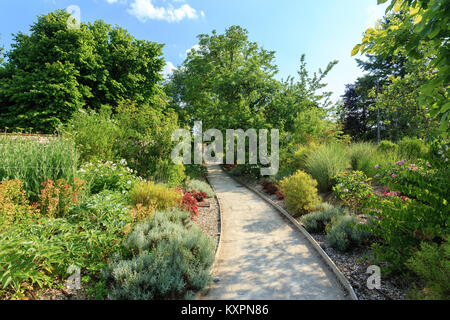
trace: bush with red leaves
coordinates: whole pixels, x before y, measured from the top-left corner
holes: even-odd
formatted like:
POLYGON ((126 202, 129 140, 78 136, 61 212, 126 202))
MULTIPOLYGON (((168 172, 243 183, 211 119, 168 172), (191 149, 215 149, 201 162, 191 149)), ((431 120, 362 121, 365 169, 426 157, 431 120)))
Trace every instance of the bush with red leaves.
POLYGON ((185 193, 182 199, 182 206, 183 208, 191 213, 192 217, 197 217, 199 213, 198 208, 199 208, 197 200, 194 197, 192 193, 186 192, 188 193, 185 193))
POLYGON ((278 191, 274 194, 276 195, 278 200, 284 200, 284 195, 280 192, 282 191, 278 191))
POLYGON ((193 198, 194 198, 198 201, 196 202, 202 202, 208 197, 206 193, 204 192, 197 192, 195 189, 190 192, 193 198))
POLYGON ((267 181, 264 181, 261 185, 265 191, 267 193, 271 195, 277 194, 275 193, 278 191, 279 191, 277 186, 271 182, 267 181))

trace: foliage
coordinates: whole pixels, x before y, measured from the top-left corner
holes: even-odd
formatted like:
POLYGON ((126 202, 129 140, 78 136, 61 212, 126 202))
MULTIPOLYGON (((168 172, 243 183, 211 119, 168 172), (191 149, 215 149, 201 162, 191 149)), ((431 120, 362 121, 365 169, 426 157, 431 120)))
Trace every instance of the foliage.
MULTIPOLYGON (((382 56, 386 56, 395 53, 401 52, 413 61, 428 61, 427 63, 435 72, 433 77, 424 81, 420 88, 420 104, 425 107, 430 107, 431 113, 441 118, 441 130, 446 136, 449 120, 448 115, 450 111, 448 107, 449 65, 448 18, 450 14, 450 10, 446 1, 434 0, 392 0, 387 12, 386 19, 389 23, 388 27, 381 25, 367 29, 361 44, 359 44, 353 49, 352 54, 356 54, 360 51, 364 53, 375 53, 382 56), (393 8, 394 13, 388 13, 393 8)), ((388 0, 379 0, 378 3, 384 3, 388 0)))
POLYGON ((201 165, 198 165, 193 164, 189 165, 185 165, 185 173, 187 177, 188 180, 193 180, 205 177, 207 173, 207 169, 205 166, 201 165))
POLYGON ((153 218, 136 226, 123 244, 124 248, 111 259, 107 268, 104 273, 104 277, 111 285, 108 297, 114 300, 133 300, 192 299, 195 292, 204 288, 210 280, 209 270, 214 260, 214 244, 196 225, 191 222, 189 213, 180 211, 158 211, 153 218))
POLYGON ((106 191, 87 199, 64 218, 53 218, 41 217, 38 222, 34 222, 23 224, 16 224, 0 235, 0 295, 4 298, 23 298, 36 288, 55 288, 68 277, 67 268, 71 265, 77 265, 84 276, 98 277, 101 269, 106 265, 105 261, 116 249, 125 226, 134 221, 126 204, 126 198, 119 193, 113 193, 106 191))
POLYGON ((328 243, 333 247, 343 252, 347 251, 352 247, 360 245, 365 241, 367 241, 371 236, 370 232, 362 228, 355 216, 348 215, 344 215, 333 220, 330 227, 328 228, 326 238, 328 243))
POLYGON ((12 225, 25 223, 38 217, 39 215, 38 210, 30 205, 26 197, 23 182, 18 179, 5 181, 0 181, 0 232, 1 232, 7 229, 12 225))
POLYGON ((79 150, 82 162, 97 162, 98 160, 109 161, 115 160, 118 156, 117 144, 117 140, 119 136, 120 130, 116 123, 111 116, 112 111, 110 107, 103 106, 98 112, 91 110, 85 110, 81 109, 74 113, 71 120, 64 126, 60 128, 64 136, 74 141, 78 151, 79 150))
POLYGON ((197 200, 198 203, 199 201, 199 203, 204 201, 204 199, 208 198, 207 194, 204 192, 198 192, 194 189, 195 190, 191 190, 193 191, 189 193, 191 193, 193 198, 197 200))
POLYGON ((384 157, 379 155, 376 146, 370 143, 356 143, 349 146, 348 152, 350 160, 351 165, 353 169, 364 172, 367 176, 372 177, 376 174, 376 169, 373 167, 377 164, 380 163, 379 159, 384 157))
POLYGON ((406 261, 412 256, 414 249, 419 247, 421 241, 440 242, 444 236, 449 233, 448 201, 450 173, 448 167, 444 169, 432 168, 430 163, 421 160, 415 163, 409 163, 404 160, 398 162, 394 167, 380 168, 379 184, 387 185, 387 189, 384 193, 384 197, 380 198, 373 197, 366 205, 368 213, 379 218, 378 223, 371 230, 384 241, 375 246, 375 252, 378 259, 389 263, 388 270, 393 271, 402 270, 406 261))
POLYGON ((194 193, 186 192, 183 197, 181 201, 181 208, 191 213, 192 217, 198 217, 199 213, 198 208, 198 202, 196 198, 194 197, 194 193))
POLYGON ((179 128, 178 124, 177 117, 173 112, 160 110, 151 105, 141 105, 128 101, 123 101, 117 109, 117 113, 114 118, 121 129, 118 141, 118 152, 122 158, 126 159, 130 168, 136 171, 142 177, 149 178, 152 174, 156 174, 158 170, 163 170, 164 174, 163 178, 169 179, 175 179, 175 183, 179 183, 177 180, 184 177, 184 172, 178 172, 183 168, 170 165, 166 160, 171 158, 171 153, 175 143, 171 141, 172 133, 179 128))
POLYGON ((64 179, 69 182, 72 181, 77 169, 79 155, 72 142, 60 137, 34 137, 6 135, 0 137, 0 180, 5 180, 18 179, 22 180, 29 199, 36 201, 40 193, 42 183, 47 179, 57 180, 58 179, 64 179))
POLYGON ((145 206, 151 205, 156 207, 159 210, 171 209, 179 205, 182 198, 182 194, 176 190, 167 188, 166 186, 149 181, 143 181, 136 183, 129 193, 130 200, 134 205, 141 204, 145 206))
POLYGON ((262 183, 261 184, 265 192, 271 195, 272 195, 276 194, 279 190, 277 186, 273 183, 269 181, 265 181, 262 183))
POLYGON ((103 162, 99 160, 97 163, 87 163, 81 166, 78 172, 78 176, 88 182, 88 186, 90 193, 95 194, 100 192, 103 190, 107 190, 124 192, 131 190, 131 189, 138 179, 134 174, 133 170, 127 167, 126 161, 124 159, 117 163, 110 161, 103 162))
POLYGON ((293 163, 296 169, 299 170, 305 170, 306 168, 306 162, 309 156, 310 157, 319 147, 320 146, 314 143, 309 143, 309 144, 301 146, 295 152, 293 155, 293 163))
POLYGON ((306 161, 306 170, 318 183, 318 187, 321 192, 326 192, 331 191, 333 184, 333 178, 348 167, 349 161, 347 153, 344 147, 338 144, 334 143, 320 146, 317 150, 308 157, 306 161))
POLYGON ((333 219, 336 219, 341 216, 348 214, 348 210, 342 207, 335 207, 327 203, 326 203, 319 207, 320 210, 308 214, 301 217, 301 221, 305 227, 308 232, 317 233, 323 233, 326 229, 333 219))
POLYGON ((413 256, 407 261, 407 267, 418 275, 426 283, 426 287, 421 291, 417 293, 419 298, 429 300, 448 300, 450 297, 450 244, 448 239, 439 246, 436 244, 422 243, 419 251, 415 252, 413 256))
POLYGON ((199 192, 205 192, 208 198, 212 198, 216 195, 215 194, 211 187, 208 183, 198 180, 191 180, 187 182, 186 187, 186 191, 191 192, 194 190, 198 191, 199 192))
POLYGON ((53 181, 49 179, 42 184, 43 188, 40 195, 39 204, 40 213, 45 216, 59 218, 64 217, 68 214, 71 207, 80 203, 85 193, 86 187, 86 181, 80 179, 76 177, 75 178, 72 186, 68 184, 64 179, 53 181))
POLYGON ((317 193, 317 183, 311 176, 304 172, 299 170, 292 176, 281 181, 280 185, 281 191, 284 196, 290 210, 292 210, 294 215, 302 215, 310 211, 314 210, 315 206, 320 202, 320 198, 317 193))
POLYGON ((423 159, 427 155, 428 151, 428 148, 424 141, 419 139, 404 137, 398 144, 401 155, 410 160, 421 158, 423 159))
POLYGON ((157 163, 154 174, 152 175, 154 181, 167 184, 170 187, 174 187, 181 186, 186 179, 185 168, 183 164, 174 164, 169 160, 162 160, 157 163))
POLYGON ((398 149, 398 145, 388 140, 381 140, 377 147, 377 151, 381 153, 385 153, 396 152, 398 149))
POLYGON ((8 59, 0 75, 0 113, 5 116, 0 119, 0 127, 19 128, 31 128, 35 131, 52 133, 61 123, 66 123, 76 110, 89 106, 96 110, 102 105, 116 105, 117 101, 132 100, 141 103, 147 103, 158 98, 162 93, 157 83, 162 79, 161 72, 163 68, 162 45, 147 41, 136 39, 125 30, 117 26, 113 27, 99 20, 91 24, 81 23, 79 29, 70 29, 67 24, 70 14, 62 9, 40 16, 30 29, 30 34, 19 33, 14 36, 12 50, 7 53, 8 59))
POLYGON ((336 176, 335 180, 336 184, 333 188, 333 191, 337 199, 342 200, 345 204, 351 208, 359 210, 364 203, 371 197, 375 195, 370 184, 371 179, 368 179, 364 173, 360 171, 354 171, 350 172, 346 171, 336 176))

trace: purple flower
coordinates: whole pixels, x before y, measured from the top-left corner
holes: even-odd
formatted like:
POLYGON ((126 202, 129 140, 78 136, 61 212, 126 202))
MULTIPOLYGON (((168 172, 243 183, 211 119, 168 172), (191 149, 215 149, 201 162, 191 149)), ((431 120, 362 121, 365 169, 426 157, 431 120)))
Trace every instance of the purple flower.
POLYGON ((396 163, 398 166, 403 166, 406 162, 406 160, 403 160, 396 163))
POLYGON ((376 164, 378 165, 374 165, 376 166, 373 168, 378 169, 380 168, 380 165, 376 164))
POLYGON ((397 176, 396 174, 392 174, 392 178, 394 179, 398 177, 397 176))

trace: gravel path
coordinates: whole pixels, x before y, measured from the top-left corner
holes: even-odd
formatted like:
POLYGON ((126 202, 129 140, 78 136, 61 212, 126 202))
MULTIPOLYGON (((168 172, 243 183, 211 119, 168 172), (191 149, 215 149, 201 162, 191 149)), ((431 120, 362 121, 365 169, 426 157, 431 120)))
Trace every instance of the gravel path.
POLYGON ((320 300, 324 299, 339 300, 348 299, 347 294, 340 286, 338 281, 306 239, 292 226, 283 219, 277 211, 251 191, 238 184, 221 170, 219 166, 210 166, 208 170, 208 179, 215 188, 222 205, 222 242, 217 262, 213 274, 216 281, 209 289, 208 293, 201 298, 212 300, 320 300))

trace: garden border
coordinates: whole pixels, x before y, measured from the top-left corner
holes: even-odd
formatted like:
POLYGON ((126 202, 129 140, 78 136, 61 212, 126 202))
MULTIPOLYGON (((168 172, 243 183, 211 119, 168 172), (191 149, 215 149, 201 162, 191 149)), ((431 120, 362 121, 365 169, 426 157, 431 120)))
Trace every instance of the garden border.
MULTIPOLYGON (((218 258, 221 251, 222 243, 223 218, 222 217, 223 207, 222 202, 218 195, 217 191, 208 178, 208 173, 205 177, 205 178, 207 182, 215 193, 215 197, 217 201, 218 206, 219 216, 218 222, 220 223, 219 237, 215 253, 213 265, 211 266, 210 273, 211 277, 214 274, 218 266, 218 258)), ((209 291, 210 285, 207 286, 207 287, 202 290, 199 291, 196 295, 195 300, 199 300, 199 298, 206 295, 209 291)))
POLYGON ((358 300, 353 288, 350 283, 347 279, 331 259, 315 240, 307 231, 304 227, 299 224, 287 211, 274 202, 264 194, 252 187, 248 185, 236 177, 221 169, 230 177, 237 182, 241 184, 256 194, 261 198, 267 202, 279 212, 293 224, 306 238, 313 247, 320 255, 327 265, 335 275, 340 283, 345 289, 349 295, 352 300, 358 300))

